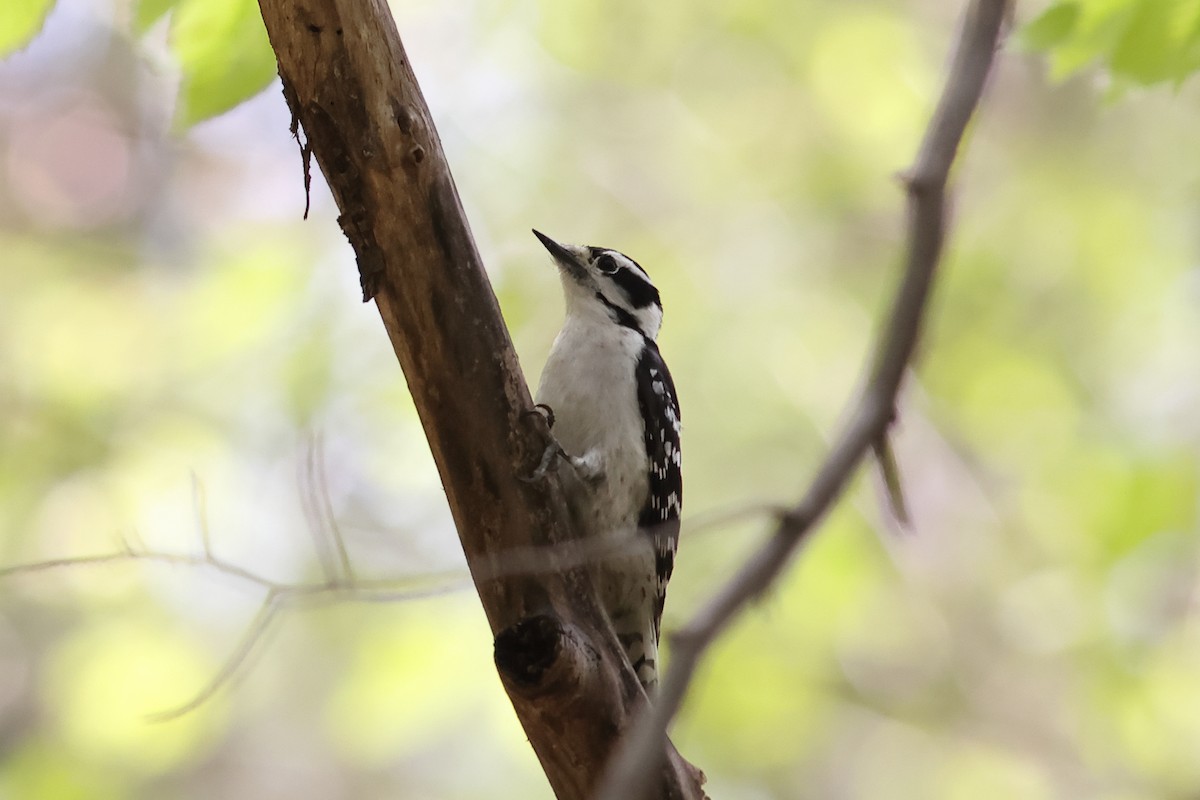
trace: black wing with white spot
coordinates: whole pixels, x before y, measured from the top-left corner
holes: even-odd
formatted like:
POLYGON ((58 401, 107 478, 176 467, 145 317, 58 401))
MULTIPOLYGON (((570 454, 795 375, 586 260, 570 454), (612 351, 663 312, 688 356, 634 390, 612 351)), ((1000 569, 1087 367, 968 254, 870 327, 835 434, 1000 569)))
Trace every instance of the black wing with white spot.
POLYGON ((658 635, 667 586, 671 576, 678 543, 682 505, 682 482, 680 440, 681 416, 674 383, 655 343, 648 339, 636 369, 638 399, 644 425, 646 451, 649 459, 649 495, 639 517, 639 528, 653 536, 656 556, 657 596, 654 624, 658 635))

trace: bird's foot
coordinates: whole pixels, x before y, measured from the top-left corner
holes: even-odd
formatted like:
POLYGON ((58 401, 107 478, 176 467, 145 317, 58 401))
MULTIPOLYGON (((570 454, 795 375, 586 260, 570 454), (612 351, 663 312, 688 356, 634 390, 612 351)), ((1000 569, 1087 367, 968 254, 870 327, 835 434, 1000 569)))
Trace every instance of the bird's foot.
POLYGON ((524 411, 522 417, 540 416, 546 423, 546 431, 544 435, 546 444, 538 465, 529 475, 517 475, 519 479, 527 483, 534 483, 543 480, 558 456, 571 461, 569 456, 551 433, 555 420, 555 416, 552 408, 545 404, 540 403, 535 405, 533 409, 524 411))

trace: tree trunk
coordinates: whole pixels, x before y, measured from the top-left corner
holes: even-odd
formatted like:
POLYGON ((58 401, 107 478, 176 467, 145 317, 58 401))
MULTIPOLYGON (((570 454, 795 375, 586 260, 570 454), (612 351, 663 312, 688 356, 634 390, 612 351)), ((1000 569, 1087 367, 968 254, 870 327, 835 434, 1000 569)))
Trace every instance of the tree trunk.
MULTIPOLYGON (((561 489, 562 469, 533 484, 517 478, 532 471, 544 450, 546 430, 540 416, 529 416, 531 398, 465 218, 440 142, 384 0, 260 0, 260 7, 278 62, 287 101, 306 138, 305 163, 310 146, 340 208, 339 221, 356 254, 365 299, 374 299, 407 380, 439 470, 467 560, 495 638, 496 665, 519 718, 558 798, 586 798, 596 789, 606 763, 645 697, 599 604, 586 570, 566 557, 573 539, 561 489), (539 569, 513 569, 514 563, 529 566, 531 554, 538 555, 539 569)), ((702 798, 701 774, 667 745, 657 797, 702 798)))

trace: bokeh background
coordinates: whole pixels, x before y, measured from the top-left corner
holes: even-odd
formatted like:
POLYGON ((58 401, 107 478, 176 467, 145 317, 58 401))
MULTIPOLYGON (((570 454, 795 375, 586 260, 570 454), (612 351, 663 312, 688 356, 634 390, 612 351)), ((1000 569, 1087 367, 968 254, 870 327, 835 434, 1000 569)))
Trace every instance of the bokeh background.
MULTIPOLYGON (((0 799, 153 798, 534 798, 551 796, 492 668, 490 634, 470 584, 427 445, 375 309, 360 303, 354 262, 319 174, 307 222, 300 159, 278 83, 211 120, 225 89, 267 80, 251 3, 183 4, 156 22, 169 3, 59 0, 38 37, 0 63, 0 568, 43 565, 0 572, 0 799), (335 525, 360 583, 389 591, 284 604, 244 659, 236 656, 267 592, 228 567, 121 558, 125 550, 219 560, 283 585, 319 585, 336 562, 335 525), (152 716, 190 703, 231 663, 236 673, 195 709, 165 721, 152 716)), ((1088 63, 1095 50, 1046 56, 1015 40, 1007 46, 955 177, 953 233, 917 368, 905 387, 896 446, 915 522, 907 534, 891 523, 868 470, 774 590, 711 651, 673 733, 681 751, 708 773, 713 798, 921 799, 1190 798, 1200 794, 1200 641, 1197 518, 1200 381, 1200 90, 1193 79, 1142 86, 1088 63)), ((562 316, 557 276, 530 230, 626 251, 649 269, 666 298, 663 346, 683 398, 687 520, 664 625, 680 625, 770 529, 756 507, 798 498, 855 388, 899 266, 905 206, 894 175, 910 162, 939 87, 960 4, 933 0, 749 0, 737 3, 578 0, 406 0, 392 5, 528 377, 534 382, 562 316)), ((1063 36, 1061 13, 1023 40, 1039 47, 1063 36)), ((1161 3, 1187 25, 1196 3, 1161 3)), ((1045 4, 1019 8, 1016 23, 1031 21, 1045 4)))

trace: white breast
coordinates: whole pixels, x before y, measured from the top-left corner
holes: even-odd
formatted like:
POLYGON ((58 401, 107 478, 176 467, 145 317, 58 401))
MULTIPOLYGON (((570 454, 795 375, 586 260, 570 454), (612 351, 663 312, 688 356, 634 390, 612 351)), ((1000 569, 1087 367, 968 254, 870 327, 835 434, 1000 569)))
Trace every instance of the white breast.
POLYGON ((597 533, 632 533, 649 489, 643 425, 639 408, 634 370, 643 345, 642 334, 621 326, 584 317, 570 316, 556 339, 544 369, 537 394, 537 401, 552 407, 555 417, 553 434, 570 455, 596 460, 603 472, 603 480, 596 486, 594 516, 597 533))

